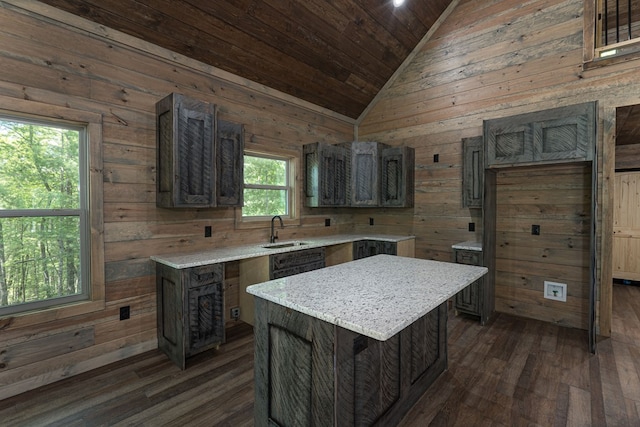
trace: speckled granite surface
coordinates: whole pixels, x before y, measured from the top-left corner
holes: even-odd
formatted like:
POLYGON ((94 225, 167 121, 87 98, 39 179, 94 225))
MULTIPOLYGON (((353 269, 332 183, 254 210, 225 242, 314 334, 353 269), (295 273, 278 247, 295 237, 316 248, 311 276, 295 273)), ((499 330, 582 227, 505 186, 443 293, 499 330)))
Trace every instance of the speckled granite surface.
POLYGON ((488 268, 387 255, 379 255, 247 287, 248 293, 378 340, 385 340, 393 336, 479 278, 486 274, 488 268))
MULTIPOLYGON (((304 242, 304 245, 294 246, 286 248, 270 249, 262 247, 266 244, 257 244, 244 246, 216 248, 206 251, 176 255, 163 255, 151 256, 152 260, 177 269, 181 269, 256 257, 274 254, 317 247, 322 247, 362 240, 375 240, 396 242, 416 238, 412 236, 374 235, 336 235, 327 237, 304 239, 297 240, 294 242, 304 242)), ((286 243, 286 241, 277 243, 280 244, 286 243)))
POLYGON ((452 245, 452 249, 467 250, 482 251, 482 243, 473 241, 467 241, 459 243, 452 245))

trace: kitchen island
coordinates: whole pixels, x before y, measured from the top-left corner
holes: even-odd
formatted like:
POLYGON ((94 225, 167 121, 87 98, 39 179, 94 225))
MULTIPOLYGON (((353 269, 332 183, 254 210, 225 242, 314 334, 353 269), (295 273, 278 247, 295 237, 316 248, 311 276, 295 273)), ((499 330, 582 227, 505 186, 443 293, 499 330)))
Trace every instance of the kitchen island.
POLYGON ((447 367, 446 321, 447 317, 447 300, 486 273, 487 268, 473 266, 385 255, 371 257, 251 286, 246 291, 256 297, 255 324, 255 426, 317 426, 396 425, 424 392, 447 367))

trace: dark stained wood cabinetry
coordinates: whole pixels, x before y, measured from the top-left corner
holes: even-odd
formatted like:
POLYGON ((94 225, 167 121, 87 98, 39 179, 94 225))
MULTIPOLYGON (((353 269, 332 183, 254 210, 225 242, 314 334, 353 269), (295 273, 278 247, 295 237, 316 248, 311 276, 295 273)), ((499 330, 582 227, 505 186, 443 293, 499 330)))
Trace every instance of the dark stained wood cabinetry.
POLYGON ((220 207, 239 207, 243 206, 243 192, 244 174, 243 167, 244 145, 244 129, 243 125, 229 122, 218 119, 217 126, 215 146, 216 172, 216 205, 220 207))
POLYGON ((381 154, 381 150, 386 146, 376 142, 354 142, 344 145, 351 150, 350 157, 351 155, 350 205, 355 207, 364 206, 378 206, 380 203, 380 196, 381 154))
POLYGON ((215 120, 215 105, 188 98, 180 94, 173 93, 156 103, 157 147, 157 205, 161 207, 203 207, 214 206, 214 154, 213 147, 215 120))
POLYGON ((360 259, 380 254, 397 255, 397 243, 393 242, 374 240, 361 240, 353 243, 353 260, 360 259))
POLYGON ((215 106, 209 103, 192 99, 173 92, 156 104, 157 123, 157 195, 156 202, 159 207, 172 208, 194 208, 242 206, 243 164, 243 129, 242 125, 217 120, 215 106))
POLYGON ((486 167, 501 166, 506 166, 525 163, 542 163, 592 160, 596 135, 595 130, 596 103, 592 102, 502 118, 484 121, 484 137, 487 145, 486 158, 486 167))
MULTIPOLYGON (((494 293, 490 291, 483 277, 472 283, 461 291, 457 293, 454 299, 454 306, 457 311, 480 317, 481 324, 485 325, 493 309, 491 302, 494 293)), ((483 252, 478 250, 454 249, 454 262, 461 264, 483 266, 483 252)))
POLYGON ((384 207, 414 207, 415 155, 415 150, 411 147, 402 146, 400 147, 385 147, 381 153, 381 174, 380 197, 380 205, 384 207))
POLYGON ((483 136, 468 138, 462 138, 463 148, 463 207, 470 208, 482 208, 482 204, 484 188, 484 157, 483 136))
POLYGON ((396 425, 424 392, 447 367, 446 331, 446 302, 386 341, 379 341, 256 297, 255 345, 256 349, 255 371, 256 381, 255 419, 256 426, 277 425, 332 425, 341 426, 396 425))
POLYGON ((224 319, 224 301, 223 288, 224 268, 223 263, 185 269, 176 269, 156 262, 157 318, 158 346, 172 361, 182 369, 186 367, 186 358, 225 342, 224 319))
POLYGON ((334 145, 322 143, 306 144, 303 149, 305 174, 305 206, 312 207, 332 206, 337 207, 412 207, 414 203, 414 178, 415 158, 414 149, 410 147, 392 147, 376 142, 352 142, 334 145))
POLYGON ((317 142, 305 145, 303 151, 305 175, 304 194, 304 205, 310 207, 324 207, 347 206, 349 198, 350 162, 350 151, 348 147, 317 142))
POLYGON ((289 276, 325 267, 325 247, 316 248, 292 251, 270 255, 269 264, 269 278, 270 280, 289 276))

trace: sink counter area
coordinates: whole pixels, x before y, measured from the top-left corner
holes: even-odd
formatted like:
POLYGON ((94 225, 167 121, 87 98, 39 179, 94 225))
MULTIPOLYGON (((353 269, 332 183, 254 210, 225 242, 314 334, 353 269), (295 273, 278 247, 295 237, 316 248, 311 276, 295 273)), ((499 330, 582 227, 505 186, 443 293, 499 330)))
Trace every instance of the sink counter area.
POLYGON ((290 241, 277 242, 272 244, 268 243, 214 248, 210 250, 190 253, 171 255, 158 255, 150 256, 152 260, 176 269, 182 269, 218 263, 247 259, 303 249, 332 246, 363 240, 372 240, 398 242, 414 239, 414 236, 405 236, 366 234, 351 234, 347 235, 337 235, 322 237, 303 238, 290 241))

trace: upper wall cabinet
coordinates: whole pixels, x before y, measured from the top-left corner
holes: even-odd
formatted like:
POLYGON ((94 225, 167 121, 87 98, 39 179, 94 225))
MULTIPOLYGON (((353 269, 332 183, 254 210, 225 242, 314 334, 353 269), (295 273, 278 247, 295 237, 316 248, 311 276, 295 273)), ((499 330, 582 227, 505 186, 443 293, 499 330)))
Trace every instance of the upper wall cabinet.
POLYGON ((381 150, 385 147, 384 144, 373 142, 353 142, 345 144, 351 151, 351 169, 350 192, 351 195, 350 206, 378 206, 380 202, 379 191, 380 186, 381 158, 381 150))
POLYGON ((463 147, 463 207, 472 208, 482 208, 482 204, 484 188, 484 155, 483 136, 462 139, 463 147))
POLYGON ((334 145, 322 143, 307 144, 303 147, 305 174, 305 206, 310 207, 331 206, 368 207, 412 207, 414 198, 414 171, 415 157, 414 150, 409 147, 392 147, 376 142, 352 142, 334 145))
POLYGON ((244 172, 243 168, 244 144, 244 130, 243 125, 229 122, 217 119, 217 135, 215 144, 216 174, 216 205, 222 207, 239 207, 243 206, 243 194, 244 172))
POLYGON ((312 207, 324 207, 347 206, 349 198, 350 162, 350 149, 345 146, 328 144, 319 142, 305 145, 303 150, 305 174, 304 195, 305 206, 312 207))
POLYGON ((202 208, 220 206, 242 206, 243 136, 242 126, 225 122, 216 123, 216 111, 214 105, 173 93, 156 103, 157 125, 157 206, 169 208, 202 208))
POLYGON ((387 147, 382 150, 381 155, 381 183, 380 198, 381 206, 386 207, 414 207, 415 151, 412 147, 401 146, 399 147, 387 147))
POLYGON ((486 143, 486 166, 491 167, 506 166, 525 163, 543 163, 592 160, 596 134, 595 130, 596 122, 597 102, 586 103, 485 121, 484 126, 484 136, 486 143))

